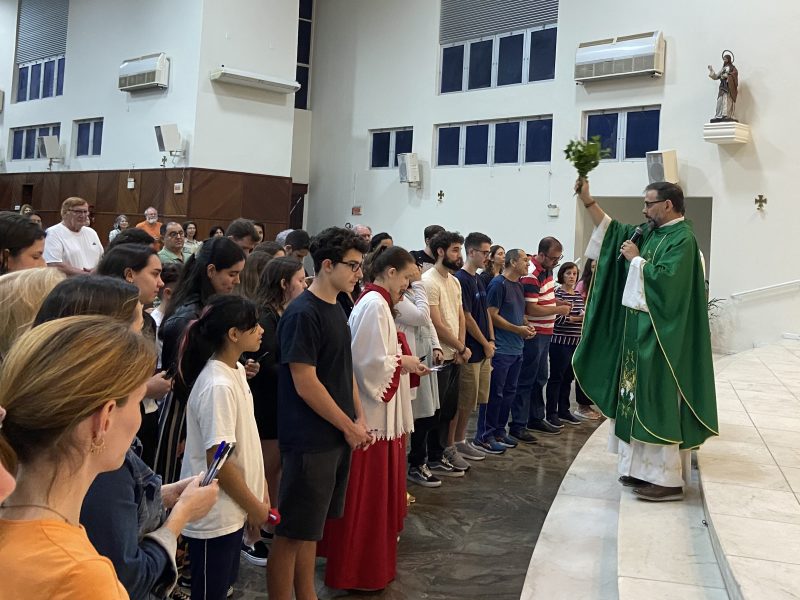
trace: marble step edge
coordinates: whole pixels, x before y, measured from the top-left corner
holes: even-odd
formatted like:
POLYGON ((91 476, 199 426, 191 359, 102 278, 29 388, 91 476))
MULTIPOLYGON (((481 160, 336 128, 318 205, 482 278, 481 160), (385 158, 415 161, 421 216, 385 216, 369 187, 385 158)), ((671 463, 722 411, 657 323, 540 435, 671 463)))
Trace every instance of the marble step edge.
POLYGON ((712 545, 722 577, 726 587, 730 600, 745 600, 741 587, 736 579, 733 568, 729 562, 713 522, 712 515, 708 506, 705 489, 703 485, 702 466, 702 457, 698 456, 698 468, 699 482, 706 522, 712 545))

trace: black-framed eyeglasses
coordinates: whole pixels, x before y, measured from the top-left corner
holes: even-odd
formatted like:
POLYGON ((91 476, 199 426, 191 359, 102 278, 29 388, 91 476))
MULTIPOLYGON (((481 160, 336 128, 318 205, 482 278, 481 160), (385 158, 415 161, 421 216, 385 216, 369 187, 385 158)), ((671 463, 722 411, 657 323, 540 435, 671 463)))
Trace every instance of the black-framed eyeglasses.
POLYGON ((474 252, 476 252, 484 256, 484 257, 488 257, 491 251, 489 250, 482 250, 474 249, 474 252))
POLYGON ((185 237, 185 235, 183 231, 175 231, 167 233, 167 237, 172 238, 185 237))
POLYGON ((662 200, 644 201, 644 205, 646 209, 649 209, 652 205, 664 202, 668 201, 666 200, 668 199, 664 199, 662 200))
POLYGON ((558 257, 556 257, 546 256, 547 259, 556 263, 556 264, 560 262, 563 258, 563 254, 558 257))
POLYGON ((352 272, 356 273, 363 268, 363 261, 340 261, 340 263, 349 267, 352 272))

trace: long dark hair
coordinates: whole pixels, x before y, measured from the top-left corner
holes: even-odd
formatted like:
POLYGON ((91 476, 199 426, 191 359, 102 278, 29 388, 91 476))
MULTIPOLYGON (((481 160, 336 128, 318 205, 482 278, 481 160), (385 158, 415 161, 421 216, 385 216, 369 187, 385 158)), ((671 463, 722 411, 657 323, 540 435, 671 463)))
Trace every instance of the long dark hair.
POLYGON ((40 226, 30 220, 28 216, 4 211, 0 213, 0 274, 6 273, 8 267, 4 251, 8 250, 9 256, 16 256, 24 249, 33 245, 35 241, 45 238, 45 233, 40 226))
POLYGON ((31 327, 35 327, 45 322, 65 317, 83 315, 102 315, 111 317, 130 325, 133 321, 133 311, 139 299, 139 292, 136 286, 118 278, 99 275, 80 275, 67 279, 56 285, 43 302, 31 327))
POLYGON ((488 258, 489 259, 484 271, 489 273, 493 277, 496 275, 500 274, 495 271, 494 263, 494 259, 496 255, 498 250, 504 249, 500 244, 496 244, 491 246, 488 258))
POLYGON ((268 264, 274 258, 269 253, 254 251, 246 259, 245 266, 240 275, 240 283, 234 292, 239 295, 255 301, 261 275, 268 264))
POLYGON ((399 271, 415 261, 412 255, 402 247, 396 246, 387 247, 383 246, 379 246, 372 252, 366 256, 363 271, 365 281, 372 282, 382 273, 389 268, 394 268, 399 271))
POLYGON ((97 274, 110 276, 125 279, 125 270, 130 269, 135 272, 139 272, 146 268, 151 256, 156 255, 155 251, 151 246, 135 244, 122 244, 114 247, 104 254, 97 267, 97 274))
POLYGON ((585 267, 580 278, 580 282, 583 282, 584 293, 588 293, 589 287, 592 281, 593 275, 594 274, 595 260, 593 259, 587 259, 585 267))
POLYGON ((258 320, 256 305, 248 299, 234 295, 218 295, 210 298, 199 318, 192 322, 184 334, 180 347, 177 376, 175 380, 176 391, 184 397, 188 396, 190 390, 205 365, 212 355, 223 347, 229 330, 233 328, 246 332, 257 326, 258 320))
POLYGON ((302 263, 294 257, 278 257, 271 260, 267 265, 261 275, 255 299, 257 305, 261 308, 271 309, 277 316, 282 313, 285 300, 285 291, 282 285, 284 281, 288 283, 298 270, 304 269, 302 263))
POLYGON ((187 303, 189 299, 195 296, 199 299, 201 306, 205 305, 210 297, 215 293, 207 273, 208 265, 214 265, 217 270, 227 269, 240 262, 245 261, 245 255, 242 249, 231 239, 224 237, 210 239, 204 242, 200 250, 188 259, 176 287, 172 300, 164 317, 164 322, 181 306, 187 303))

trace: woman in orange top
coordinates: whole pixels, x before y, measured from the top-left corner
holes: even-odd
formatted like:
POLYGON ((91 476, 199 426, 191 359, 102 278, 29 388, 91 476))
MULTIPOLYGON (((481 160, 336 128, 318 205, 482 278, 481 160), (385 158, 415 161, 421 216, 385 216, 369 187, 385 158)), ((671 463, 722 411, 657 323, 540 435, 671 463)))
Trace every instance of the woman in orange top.
POLYGON ((151 343, 124 324, 103 316, 81 316, 55 320, 38 326, 20 337, 6 356, 0 378, 0 405, 6 412, 0 431, 0 455, 9 471, 17 474, 16 488, 0 507, 0 563, 3 573, 0 582, 0 598, 32 598, 98 600, 128 600, 128 595, 117 579, 112 562, 96 553, 79 523, 80 511, 87 489, 98 474, 119 468, 140 424, 140 407, 156 355, 151 343))

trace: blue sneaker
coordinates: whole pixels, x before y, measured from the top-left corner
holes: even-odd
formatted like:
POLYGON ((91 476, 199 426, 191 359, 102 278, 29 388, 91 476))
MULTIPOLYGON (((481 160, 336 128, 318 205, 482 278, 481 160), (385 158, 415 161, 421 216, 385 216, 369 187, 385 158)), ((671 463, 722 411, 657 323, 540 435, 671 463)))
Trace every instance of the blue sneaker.
POLYGON ((514 448, 518 446, 517 442, 507 435, 503 435, 495 437, 495 441, 502 446, 506 448, 514 448))
POLYGON ((499 444, 493 440, 487 441, 482 441, 474 438, 473 442, 474 446, 479 449, 479 450, 488 454, 499 455, 505 453, 506 447, 499 444))

